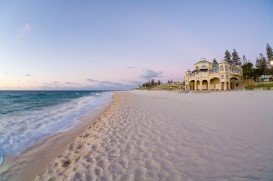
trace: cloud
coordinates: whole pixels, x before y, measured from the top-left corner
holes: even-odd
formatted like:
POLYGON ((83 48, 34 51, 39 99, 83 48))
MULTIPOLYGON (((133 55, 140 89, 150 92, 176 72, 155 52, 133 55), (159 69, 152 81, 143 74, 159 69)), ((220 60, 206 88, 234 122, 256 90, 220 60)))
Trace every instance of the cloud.
POLYGON ((21 43, 25 41, 28 36, 30 35, 31 31, 31 27, 29 23, 27 22, 25 23, 20 27, 19 32, 17 36, 17 42, 21 43))
POLYGON ((21 32, 26 33, 30 33, 31 32, 31 28, 29 23, 25 23, 21 28, 21 32))
POLYGON ((125 68, 129 69, 133 69, 137 67, 133 66, 128 66, 125 68))
POLYGON ((41 89, 58 90, 62 90, 63 87, 64 89, 68 86, 65 86, 61 83, 63 82, 56 81, 52 81, 50 82, 39 82, 35 83, 40 85, 39 89, 40 88, 41 89))
POLYGON ((97 82, 97 80, 91 79, 90 78, 85 80, 89 81, 87 82, 91 82, 94 83, 92 82, 97 82))
POLYGON ((95 82, 95 84, 91 85, 84 85, 79 83, 69 82, 61 82, 57 81, 37 83, 34 84, 39 84, 41 89, 56 90, 128 90, 136 88, 140 84, 135 84, 140 82, 128 81, 124 82, 126 83, 107 81, 102 81, 91 79, 85 79, 90 82, 95 82))
POLYGON ((132 89, 138 86, 133 85, 125 84, 124 84, 116 82, 103 81, 101 81, 105 83, 101 83, 93 86, 88 86, 84 87, 84 89, 93 90, 127 90, 132 89))
POLYGON ((29 77, 33 75, 30 74, 25 74, 25 76, 29 77))
POLYGON ((62 82, 56 81, 52 81, 50 84, 54 86, 59 86, 61 83, 62 82))
POLYGON ((72 85, 78 84, 79 83, 69 82, 64 82, 65 84, 72 85))
POLYGON ((83 87, 84 89, 105 90, 125 90, 132 89, 138 87, 138 85, 142 82, 132 81, 128 81, 124 80, 122 81, 126 83, 119 82, 107 81, 91 79, 92 78, 89 78, 85 80, 87 81, 94 84, 92 85, 88 85, 83 87))
POLYGON ((162 73, 162 71, 159 71, 157 72, 150 69, 146 69, 142 72, 144 73, 139 76, 140 77, 146 79, 150 79, 160 77, 162 73))
POLYGON ((126 86, 128 85, 116 82, 108 82, 110 83, 106 83, 104 84, 116 87, 121 87, 126 86))
POLYGON ((116 82, 106 81, 101 81, 89 78, 90 79, 86 79, 87 81, 93 83, 98 83, 96 84, 101 85, 116 86, 124 86, 124 84, 116 82))
POLYGON ((105 84, 112 84, 112 82, 110 81, 100 81, 100 83, 105 84))
POLYGON ((16 40, 19 44, 20 43, 24 42, 25 39, 24 36, 20 35, 18 35, 16 40))
POLYGON ((138 81, 127 81, 131 84, 136 85, 142 84, 144 82, 138 81))
POLYGON ((126 85, 121 83, 116 82, 106 81, 101 81, 97 82, 101 85, 104 85, 116 87, 121 87, 126 85))

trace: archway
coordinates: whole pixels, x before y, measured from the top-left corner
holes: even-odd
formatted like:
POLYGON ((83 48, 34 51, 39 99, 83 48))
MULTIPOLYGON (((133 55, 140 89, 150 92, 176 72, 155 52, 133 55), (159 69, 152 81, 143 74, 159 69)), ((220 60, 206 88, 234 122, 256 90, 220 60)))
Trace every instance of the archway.
POLYGON ((196 82, 196 90, 202 90, 200 83, 200 81, 198 79, 196 82))
POLYGON ((207 80, 203 80, 202 83, 202 90, 208 90, 208 81, 207 80))
POLYGON ((212 78, 210 81, 210 89, 213 90, 220 90, 220 85, 221 87, 220 83, 220 79, 215 77, 216 78, 212 78))
POLYGON ((192 79, 189 83, 189 89, 191 90, 195 90, 195 81, 193 80, 192 79))
POLYGON ((230 89, 236 89, 239 85, 239 79, 235 77, 231 77, 233 78, 230 78, 230 89))

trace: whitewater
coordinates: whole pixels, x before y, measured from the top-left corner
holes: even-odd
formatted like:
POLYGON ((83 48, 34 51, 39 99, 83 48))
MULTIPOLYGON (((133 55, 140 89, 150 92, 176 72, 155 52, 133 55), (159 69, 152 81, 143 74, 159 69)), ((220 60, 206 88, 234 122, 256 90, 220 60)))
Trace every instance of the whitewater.
POLYGON ((48 92, 40 91, 0 91, 0 166, 5 161, 5 157, 13 156, 17 156, 37 143, 55 134, 69 130, 73 128, 81 122, 80 117, 93 110, 94 110, 110 101, 112 93, 111 92, 89 91, 46 91, 48 92))

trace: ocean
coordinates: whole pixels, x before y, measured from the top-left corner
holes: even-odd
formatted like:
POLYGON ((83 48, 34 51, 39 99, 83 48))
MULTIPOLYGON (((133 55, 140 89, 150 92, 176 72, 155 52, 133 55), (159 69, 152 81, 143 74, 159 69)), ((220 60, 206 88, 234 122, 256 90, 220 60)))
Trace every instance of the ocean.
POLYGON ((79 117, 97 108, 106 104, 111 100, 112 92, 93 91, 20 91, 0 91, 0 166, 6 157, 11 156, 17 156, 30 147, 42 140, 57 133, 69 130, 76 126, 80 121, 79 117))

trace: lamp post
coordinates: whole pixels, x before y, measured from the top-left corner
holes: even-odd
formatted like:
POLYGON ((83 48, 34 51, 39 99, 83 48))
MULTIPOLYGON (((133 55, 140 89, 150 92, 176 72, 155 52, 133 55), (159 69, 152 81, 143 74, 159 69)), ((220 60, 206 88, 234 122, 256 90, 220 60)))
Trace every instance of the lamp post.
MULTIPOLYGON (((273 73, 273 60, 270 60, 270 65, 271 69, 270 72, 272 76, 273 73)), ((270 79, 269 78, 269 80, 270 80, 270 79)))

